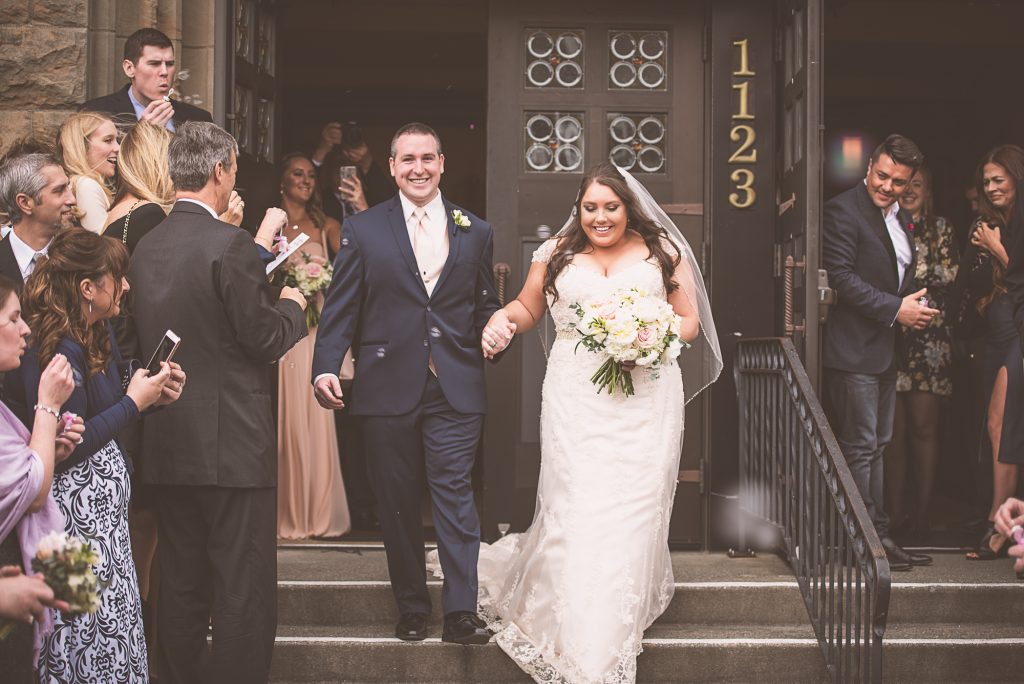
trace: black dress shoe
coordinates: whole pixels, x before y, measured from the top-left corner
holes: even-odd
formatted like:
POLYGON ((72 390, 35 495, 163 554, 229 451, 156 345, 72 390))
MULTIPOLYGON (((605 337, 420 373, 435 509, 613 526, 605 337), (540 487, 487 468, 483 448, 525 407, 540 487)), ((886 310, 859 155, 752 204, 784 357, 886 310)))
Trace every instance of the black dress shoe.
POLYGON ((484 623, 476 614, 468 612, 457 612, 445 616, 442 641, 466 645, 472 644, 479 645, 488 643, 492 635, 484 623))
POLYGON ((909 571, 913 566, 910 555, 900 547, 889 537, 882 537, 881 542, 889 562, 890 570, 895 571, 909 571))
POLYGON ((910 559, 911 564, 914 566, 927 566, 933 564, 933 559, 930 555, 917 553, 903 549, 903 550, 910 559))
POLYGON ((395 635, 398 639, 406 641, 423 641, 427 636, 427 615, 419 613, 409 613, 402 615, 395 629, 395 635))

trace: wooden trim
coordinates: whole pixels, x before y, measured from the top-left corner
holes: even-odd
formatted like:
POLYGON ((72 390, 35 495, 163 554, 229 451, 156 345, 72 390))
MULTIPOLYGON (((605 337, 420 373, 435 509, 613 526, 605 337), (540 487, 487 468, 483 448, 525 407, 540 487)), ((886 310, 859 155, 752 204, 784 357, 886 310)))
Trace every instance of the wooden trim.
POLYGON ((685 215, 702 216, 704 211, 704 207, 703 203, 680 203, 678 204, 661 204, 660 207, 664 210, 666 214, 673 215, 685 215))

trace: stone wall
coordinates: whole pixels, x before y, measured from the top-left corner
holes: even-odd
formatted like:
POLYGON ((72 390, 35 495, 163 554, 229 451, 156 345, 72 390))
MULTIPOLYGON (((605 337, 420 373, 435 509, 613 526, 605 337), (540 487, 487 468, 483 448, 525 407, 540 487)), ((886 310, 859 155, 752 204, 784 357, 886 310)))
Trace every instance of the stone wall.
POLYGON ((29 134, 52 136, 61 122, 85 98, 88 55, 88 0, 0 0, 0 151, 5 150, 14 139, 29 134))
POLYGON ((16 139, 29 133, 52 138, 63 119, 85 100, 113 92, 127 83, 121 67, 124 43, 128 35, 143 26, 153 26, 166 33, 173 40, 179 69, 188 69, 189 78, 180 82, 179 92, 207 110, 212 110, 214 82, 214 0, 0 0, 0 154, 16 139))

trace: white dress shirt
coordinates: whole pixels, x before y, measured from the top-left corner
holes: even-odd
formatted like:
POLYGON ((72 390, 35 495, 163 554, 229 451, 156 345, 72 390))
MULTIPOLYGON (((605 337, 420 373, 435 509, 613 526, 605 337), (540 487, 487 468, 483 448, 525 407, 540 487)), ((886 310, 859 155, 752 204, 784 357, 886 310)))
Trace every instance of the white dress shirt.
POLYGON ((24 282, 33 271, 35 267, 35 258, 37 254, 44 255, 48 252, 49 243, 38 252, 18 237, 17 232, 12 230, 9 234, 10 243, 24 282))
POLYGON ((912 250, 909 238, 899 221, 898 214, 900 208, 898 202, 894 202, 890 207, 881 211, 896 254, 897 259, 898 283, 902 285, 905 273, 912 260, 912 250))
MULTIPOLYGON (((146 108, 146 105, 144 105, 135 98, 132 86, 128 87, 128 96, 134 110, 137 120, 141 120, 142 115, 146 108)), ((173 117, 165 123, 165 128, 171 132, 176 132, 173 117)))
POLYGON ((219 220, 219 216, 213 208, 201 201, 197 199, 191 198, 179 198, 175 201, 180 202, 189 202, 197 205, 203 208, 214 218, 219 220))

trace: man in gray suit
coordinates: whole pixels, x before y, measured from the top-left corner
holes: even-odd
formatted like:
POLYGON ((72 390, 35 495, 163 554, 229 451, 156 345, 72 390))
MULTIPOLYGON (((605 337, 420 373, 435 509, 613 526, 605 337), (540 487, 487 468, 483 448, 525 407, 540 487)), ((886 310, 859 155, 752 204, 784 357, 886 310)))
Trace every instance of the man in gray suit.
POLYGON ((938 311, 927 306, 925 288, 913 293, 915 252, 911 218, 897 203, 924 158, 914 142, 900 135, 890 135, 872 154, 865 180, 826 203, 823 220, 823 261, 839 299, 825 326, 823 356, 826 392, 832 427, 887 554, 892 570, 908 570, 914 565, 929 565, 931 557, 902 550, 889 536, 889 520, 884 508, 883 454, 892 436, 895 402, 897 326, 923 329, 938 311))
POLYGON ((182 339, 175 358, 190 375, 189 387, 176 404, 146 416, 143 427, 142 482, 158 486, 160 591, 159 630, 160 682, 266 682, 276 631, 276 438, 272 413, 270 365, 306 334, 305 299, 293 287, 276 292, 269 284, 251 235, 216 218, 225 211, 235 181, 237 146, 232 136, 210 122, 182 123, 168 149, 169 166, 178 199, 168 217, 141 239, 131 259, 132 311, 140 349, 146 357, 170 328, 182 339), (213 639, 210 657, 202 664, 212 615, 213 639))

